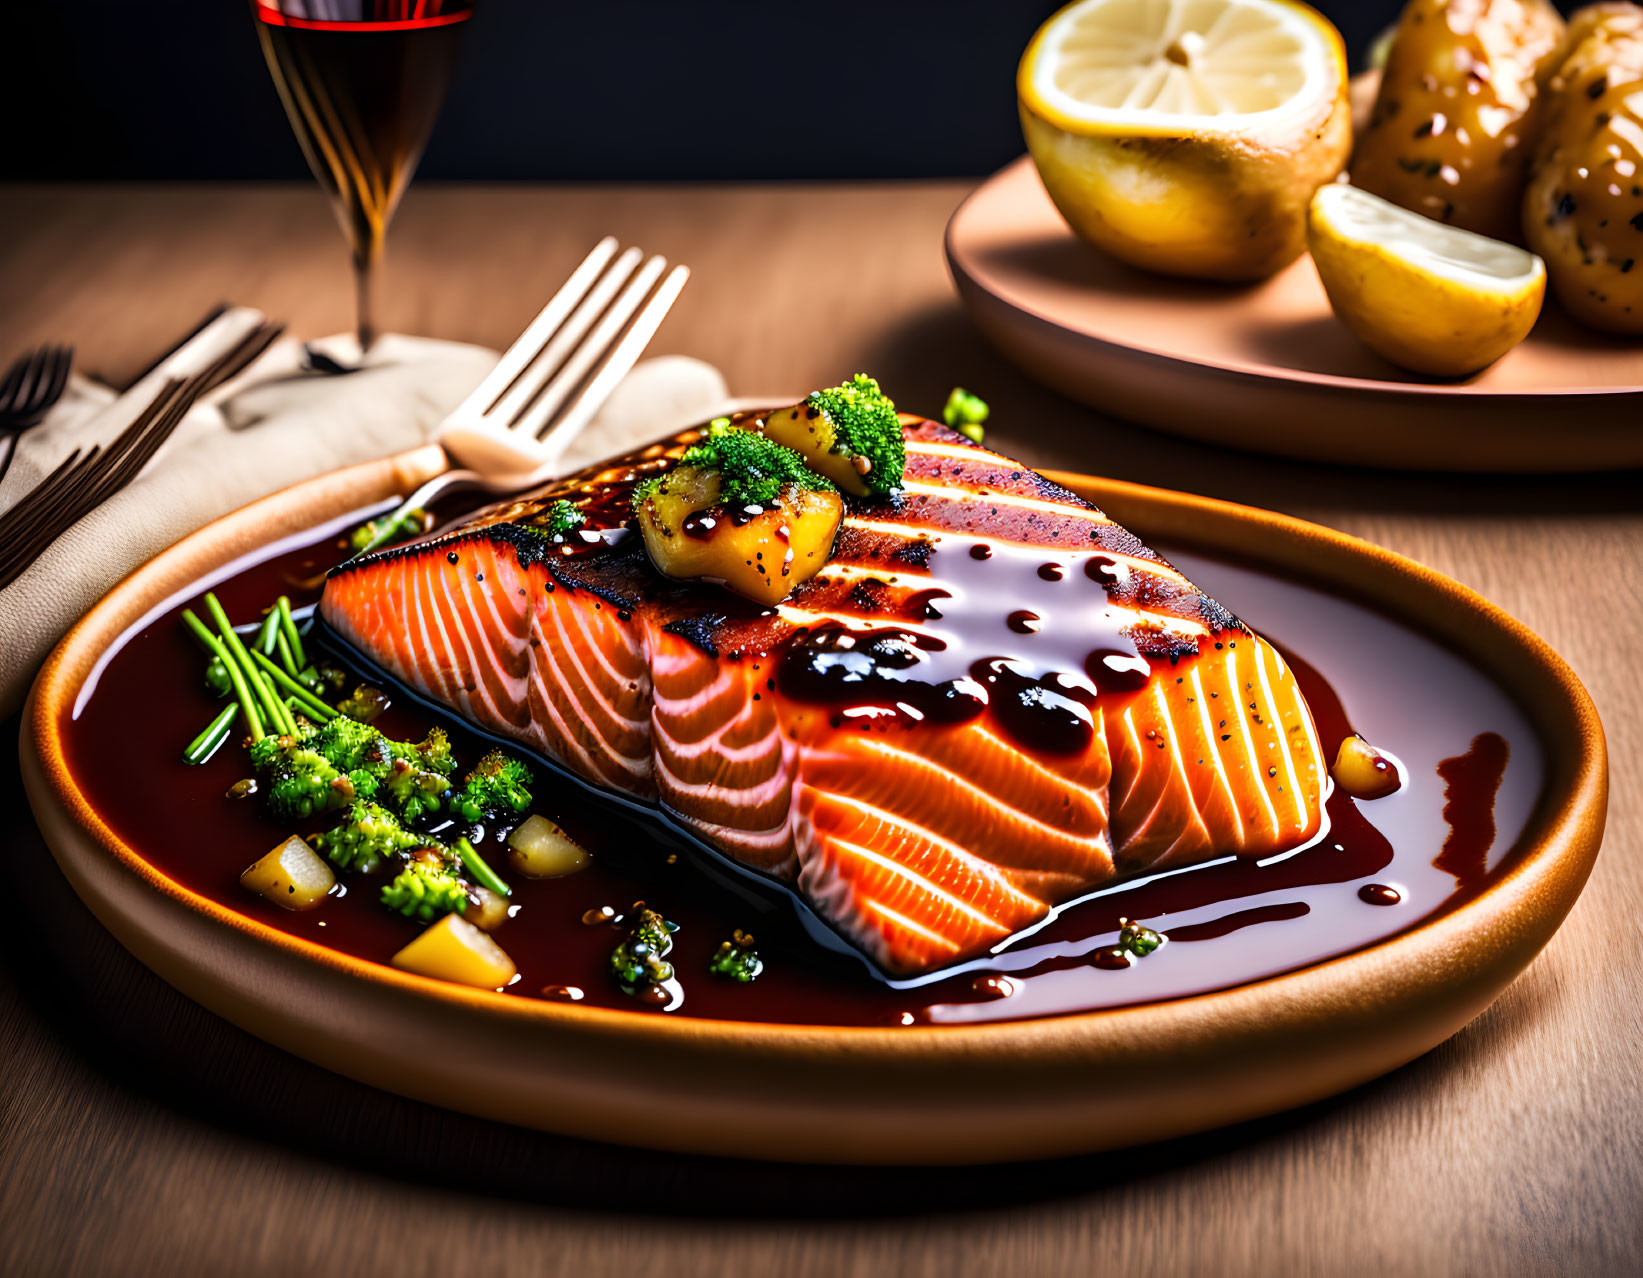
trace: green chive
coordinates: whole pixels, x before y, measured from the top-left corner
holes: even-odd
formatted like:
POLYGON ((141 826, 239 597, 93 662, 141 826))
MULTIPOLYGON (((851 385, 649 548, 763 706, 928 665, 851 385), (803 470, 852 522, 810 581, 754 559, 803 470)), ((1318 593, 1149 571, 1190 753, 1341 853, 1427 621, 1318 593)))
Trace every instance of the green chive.
POLYGON ((207 651, 221 661, 233 687, 239 706, 245 717, 247 728, 253 740, 258 740, 267 734, 256 703, 236 661, 230 656, 224 644, 210 632, 191 610, 185 609, 182 615, 184 622, 205 647, 207 651))
POLYGON ((186 749, 184 753, 185 762, 194 765, 202 764, 209 760, 228 737, 232 720, 241 711, 238 705, 231 704, 225 707, 186 749))
POLYGON ((269 609, 258 631, 252 646, 253 650, 269 655, 273 655, 275 640, 278 633, 279 619, 277 610, 269 609))
POLYGON ((460 858, 473 876, 480 884, 502 896, 511 896, 511 889, 491 869, 466 837, 458 838, 455 848, 460 858))
POLYGON ((210 652, 215 655, 221 651, 221 645, 215 634, 208 629, 190 609, 183 609, 182 619, 193 633, 198 641, 210 652))
POLYGON ((300 672, 300 667, 296 664, 294 656, 284 631, 279 629, 275 634, 277 652, 281 662, 287 673, 294 677, 300 672))
POLYGON ((209 592, 205 596, 205 603, 219 630, 223 644, 239 665, 275 729, 285 733, 295 732, 295 724, 274 695, 271 687, 258 671, 244 645, 214 594, 209 592))
POLYGON ((293 675, 308 665, 301 639, 293 617, 289 597, 281 595, 275 603, 279 614, 281 629, 290 647, 294 664, 293 675))
POLYGON ((323 721, 337 717, 338 712, 327 705, 317 696, 260 653, 254 653, 253 658, 277 684, 289 692, 302 708, 304 713, 323 721))

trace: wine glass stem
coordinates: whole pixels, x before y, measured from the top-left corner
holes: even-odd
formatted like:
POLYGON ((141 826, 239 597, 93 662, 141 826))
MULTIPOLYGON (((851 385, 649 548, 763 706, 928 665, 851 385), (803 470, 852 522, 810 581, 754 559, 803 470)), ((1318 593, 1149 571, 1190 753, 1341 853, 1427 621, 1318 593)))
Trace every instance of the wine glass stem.
POLYGON ((378 255, 374 250, 354 254, 354 267, 356 290, 356 328, 357 338, 362 356, 370 349, 376 338, 373 297, 376 259, 378 255))

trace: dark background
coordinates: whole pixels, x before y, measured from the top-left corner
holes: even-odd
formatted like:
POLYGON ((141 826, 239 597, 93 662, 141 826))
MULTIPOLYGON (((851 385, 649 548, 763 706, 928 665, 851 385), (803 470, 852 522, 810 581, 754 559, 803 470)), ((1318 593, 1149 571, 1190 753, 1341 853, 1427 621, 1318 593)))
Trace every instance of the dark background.
MULTIPOLYGON (((1057 0, 529 0, 478 0, 455 84, 420 171, 425 178, 520 180, 946 177, 989 173, 1022 150, 1014 105, 1013 68, 1033 29, 1058 6, 1057 0)), ((0 106, 8 123, 1 172, 11 178, 297 178, 307 173, 263 63, 246 0, 34 0, 8 6, 0 106)), ((1341 28, 1354 61, 1399 8, 1398 0, 1324 0, 1319 5, 1341 28)))

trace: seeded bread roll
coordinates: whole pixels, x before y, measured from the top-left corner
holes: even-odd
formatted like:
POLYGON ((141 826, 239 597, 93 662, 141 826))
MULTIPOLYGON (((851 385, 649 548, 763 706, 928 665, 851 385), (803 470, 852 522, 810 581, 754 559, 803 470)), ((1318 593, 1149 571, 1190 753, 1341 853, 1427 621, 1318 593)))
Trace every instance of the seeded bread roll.
POLYGON ((1547 0, 1409 0, 1393 40, 1369 125, 1357 142, 1350 171, 1353 184, 1416 212, 1497 239, 1520 241, 1520 200, 1528 175, 1543 84, 1558 63, 1565 23, 1547 0))
POLYGON ((1601 4, 1579 12, 1571 22, 1570 52, 1548 83, 1543 128, 1523 206, 1523 226, 1528 245, 1546 261, 1550 284, 1563 307, 1584 324, 1615 333, 1643 334, 1643 184, 1643 8, 1633 4, 1601 4))

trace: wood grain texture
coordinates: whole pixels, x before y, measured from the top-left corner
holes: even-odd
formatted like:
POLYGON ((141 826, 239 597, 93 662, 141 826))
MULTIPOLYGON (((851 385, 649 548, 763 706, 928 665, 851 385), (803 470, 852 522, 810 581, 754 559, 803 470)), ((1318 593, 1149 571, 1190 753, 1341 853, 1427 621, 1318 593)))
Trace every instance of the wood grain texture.
MULTIPOLYGON (((595 238, 608 230, 689 263, 698 272, 655 346, 716 361, 738 394, 804 388, 861 368, 879 374, 906 405, 933 409, 956 380, 992 401, 997 444, 1036 464, 1086 470, 1278 508, 1370 538, 1472 584, 1546 636, 1589 684, 1610 734, 1613 796, 1606 844, 1584 898, 1551 946, 1485 1016, 1441 1048, 1386 1079, 1331 1102, 1234 1129, 1122 1154, 1021 1167, 920 1172, 778 1168, 627 1152, 528 1133, 436 1111, 346 1082, 268 1048, 181 998, 127 957, 71 895, 27 819, 14 765, 15 723, 0 726, 0 847, 25 884, 0 935, 0 1274, 266 1274, 573 1273, 581 1275, 1068 1274, 1626 1274, 1643 1272, 1643 636, 1643 502, 1638 475, 1509 480, 1391 475, 1273 461, 1154 435, 1076 407, 1029 383, 983 345, 958 309, 942 262, 940 229, 965 190, 956 184, 751 188, 431 188, 412 191, 391 238, 382 314, 390 327, 503 345, 595 238)), ((77 341, 84 369, 128 377, 217 299, 260 305, 308 336, 347 326, 346 256, 322 199, 307 187, 0 189, 0 359, 41 340, 77 341)))

